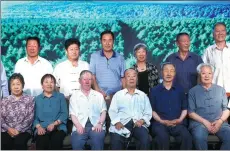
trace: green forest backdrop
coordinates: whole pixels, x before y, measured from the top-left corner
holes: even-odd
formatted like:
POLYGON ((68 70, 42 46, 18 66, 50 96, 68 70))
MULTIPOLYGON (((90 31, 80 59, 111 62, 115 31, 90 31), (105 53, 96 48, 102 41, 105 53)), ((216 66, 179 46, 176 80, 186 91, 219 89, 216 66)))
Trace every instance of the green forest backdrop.
MULTIPOLYGON (((149 47, 148 60, 158 66, 166 57, 177 50, 175 43, 175 37, 180 32, 188 32, 191 37, 191 51, 201 55, 206 47, 213 44, 212 28, 215 23, 222 21, 230 28, 230 2, 181 2, 177 3, 167 2, 140 2, 136 1, 126 2, 101 2, 97 1, 85 2, 69 2, 59 1, 53 2, 51 1, 47 2, 43 1, 37 2, 33 1, 23 2, 16 1, 8 2, 1 2, 1 14, 2 18, 1 31, 1 58, 6 70, 8 77, 12 74, 16 61, 26 55, 25 48, 26 38, 29 36, 38 36, 41 40, 41 46, 40 55, 50 61, 54 67, 58 63, 66 59, 64 48, 64 43, 66 39, 73 37, 79 38, 81 44, 81 59, 88 61, 91 53, 100 49, 100 33, 106 29, 110 29, 114 32, 116 37, 114 47, 114 49, 124 55, 126 62, 126 68, 130 67, 135 61, 133 54, 133 48, 136 43, 143 42, 149 47)), ((227 40, 230 41, 230 36, 227 36, 227 40)))

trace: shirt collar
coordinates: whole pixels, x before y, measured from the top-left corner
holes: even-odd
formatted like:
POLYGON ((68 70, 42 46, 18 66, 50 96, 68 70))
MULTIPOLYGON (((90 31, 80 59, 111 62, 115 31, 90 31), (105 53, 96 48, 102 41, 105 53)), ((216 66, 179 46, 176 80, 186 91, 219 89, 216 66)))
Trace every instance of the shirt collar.
MULTIPOLYGON (((139 96, 140 93, 137 88, 136 90, 135 88, 134 93, 134 94, 138 94, 139 96)), ((126 94, 128 94, 128 89, 126 87, 124 90, 125 95, 126 94)))
MULTIPOLYGON (((192 57, 191 52, 189 50, 188 55, 186 58, 187 60, 188 57, 192 57)), ((177 52, 176 55, 176 57, 180 59, 179 52, 177 52)))
MULTIPOLYGON (((225 47, 228 48, 230 47, 230 44, 225 41, 225 47)), ((220 50, 217 46, 215 42, 214 47, 214 48, 220 50)))
MULTIPOLYGON (((51 97, 49 98, 53 97, 54 97, 58 94, 54 91, 53 90, 51 97)), ((43 98, 48 98, 48 97, 44 95, 44 91, 42 94, 42 98, 45 99, 43 98)))
MULTIPOLYGON (((105 57, 103 49, 102 51, 101 49, 100 54, 101 56, 105 57)), ((116 53, 113 49, 112 51, 113 53, 112 57, 116 57, 116 53)))
MULTIPOLYGON (((95 96, 95 94, 93 90, 91 88, 88 96, 88 97, 92 95, 95 96)), ((80 90, 80 96, 86 97, 85 96, 85 95, 80 88, 79 92, 80 90)))
MULTIPOLYGON (((41 61, 41 57, 39 55, 37 59, 34 63, 35 64, 39 61, 41 61)), ((27 57, 25 57, 24 61, 29 62, 30 63, 28 59, 28 55, 27 57)))
MULTIPOLYGON (((167 90, 169 89, 166 89, 164 85, 163 86, 163 82, 158 86, 160 86, 160 90, 167 90)), ((174 89, 175 91, 176 87, 176 84, 173 82, 172 86, 169 90, 174 89)))
POLYGON ((11 100, 10 98, 11 102, 18 102, 23 100, 24 96, 24 94, 22 94, 19 100, 16 100, 16 98, 13 94, 9 96, 11 96, 11 100))
POLYGON ((72 67, 78 67, 80 63, 80 59, 78 59, 77 64, 77 66, 73 66, 72 62, 68 59, 66 60, 68 65, 72 67))
POLYGON ((212 91, 213 89, 213 83, 209 89, 205 89, 202 84, 199 84, 202 89, 202 90, 207 91, 212 91))

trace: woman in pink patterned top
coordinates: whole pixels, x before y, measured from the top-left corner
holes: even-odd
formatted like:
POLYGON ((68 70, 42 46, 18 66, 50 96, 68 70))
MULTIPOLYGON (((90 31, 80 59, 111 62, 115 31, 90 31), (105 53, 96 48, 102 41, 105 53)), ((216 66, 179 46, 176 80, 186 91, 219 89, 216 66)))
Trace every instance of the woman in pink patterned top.
POLYGON ((5 98, 0 102, 1 106, 1 149, 4 150, 11 150, 9 149, 19 150, 17 149, 26 150, 27 148, 27 141, 28 141, 30 137, 31 127, 33 121, 34 115, 34 104, 33 97, 26 95, 23 94, 24 80, 23 76, 22 75, 18 73, 14 73, 10 78, 9 83, 10 81, 10 85, 11 95, 5 98))

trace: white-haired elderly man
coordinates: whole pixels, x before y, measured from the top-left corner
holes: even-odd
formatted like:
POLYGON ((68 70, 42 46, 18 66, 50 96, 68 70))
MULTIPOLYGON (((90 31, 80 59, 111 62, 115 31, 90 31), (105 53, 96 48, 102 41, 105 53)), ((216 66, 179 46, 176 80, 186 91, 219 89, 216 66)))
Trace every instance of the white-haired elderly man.
POLYGON ((90 145, 92 150, 103 150, 104 148, 105 126, 106 110, 107 112, 106 104, 102 94, 96 91, 91 89, 93 78, 93 73, 87 70, 83 70, 80 74, 79 82, 80 84, 80 90, 76 90, 73 94, 70 99, 69 113, 73 122, 73 128, 71 136, 71 142, 73 150, 81 150, 85 149, 85 145, 88 140, 90 140, 90 145))
POLYGON ((204 63, 201 63, 197 68, 200 78, 201 83, 194 87, 189 91, 189 105, 188 110, 190 119, 190 123, 189 127, 191 131, 195 145, 196 149, 203 150, 208 150, 207 139, 209 134, 214 134, 219 137, 222 143, 221 150, 230 150, 230 126, 226 121, 229 116, 229 111, 227 108, 227 102, 228 104, 226 93, 224 88, 215 84, 212 84, 214 69, 212 65, 204 63))

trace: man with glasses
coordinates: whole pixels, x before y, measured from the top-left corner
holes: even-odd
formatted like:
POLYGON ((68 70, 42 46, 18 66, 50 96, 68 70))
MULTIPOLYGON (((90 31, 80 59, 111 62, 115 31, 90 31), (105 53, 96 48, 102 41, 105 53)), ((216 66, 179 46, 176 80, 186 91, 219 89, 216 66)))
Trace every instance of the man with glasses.
POLYGON ((202 63, 197 68, 200 78, 201 83, 193 88, 189 91, 189 95, 188 102, 189 100, 188 113, 190 118, 189 127, 193 137, 194 144, 196 149, 201 150, 208 150, 207 139, 209 134, 213 134, 217 136, 221 140, 222 144, 220 150, 230 150, 230 125, 226 122, 229 116, 229 111, 227 108, 227 102, 228 104, 226 93, 223 87, 217 85, 212 83, 214 71, 214 67, 210 64, 202 63))

